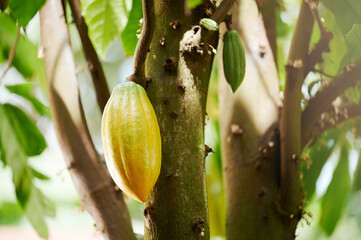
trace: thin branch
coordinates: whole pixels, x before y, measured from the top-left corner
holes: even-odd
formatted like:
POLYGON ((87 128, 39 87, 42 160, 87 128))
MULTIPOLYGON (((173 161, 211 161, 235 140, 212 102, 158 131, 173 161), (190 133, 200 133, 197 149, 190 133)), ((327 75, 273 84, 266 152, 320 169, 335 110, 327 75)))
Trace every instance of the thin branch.
POLYGON ((44 60, 46 77, 49 94, 51 111, 55 129, 64 157, 66 163, 83 206, 91 215, 95 221, 97 230, 103 235, 106 240, 115 239, 125 239, 136 240, 131 225, 129 214, 123 199, 118 197, 105 170, 102 166, 95 148, 92 141, 86 122, 83 109, 81 104, 80 97, 75 70, 75 64, 70 46, 67 26, 64 17, 61 0, 48 0, 40 11, 41 40, 44 50, 44 60))
POLYGON ((6 68, 0 78, 0 83, 2 79, 3 79, 10 68, 12 64, 15 54, 17 46, 20 36, 20 27, 18 27, 17 31, 17 35, 14 43, 10 51, 8 59, 8 63, 6 68))
POLYGON ((218 23, 218 24, 222 22, 226 17, 231 8, 234 6, 235 0, 223 0, 221 4, 219 6, 214 12, 211 16, 210 18, 218 23))
POLYGON ((302 114, 302 148, 305 147, 311 138, 314 124, 320 119, 322 113, 324 113, 336 98, 341 95, 344 91, 350 87, 354 86, 361 78, 361 59, 356 63, 348 66, 341 75, 338 76, 330 83, 317 92, 314 98, 311 99, 302 114))
POLYGON ((272 50, 273 58, 276 65, 277 67, 277 45, 276 36, 277 38, 276 29, 276 9, 277 5, 276 0, 257 0, 257 4, 260 11, 262 15, 263 21, 267 36, 268 41, 272 50))
POLYGON ((314 22, 309 6, 305 0, 302 3, 299 16, 293 37, 289 57, 288 64, 286 67, 286 83, 284 95, 284 105, 281 114, 280 135, 281 133, 281 176, 280 201, 279 205, 283 207, 283 211, 288 213, 293 216, 299 212, 302 205, 302 194, 301 183, 299 177, 299 159, 301 152, 301 98, 302 100, 301 88, 304 81, 304 68, 307 55, 314 22))
POLYGON ((353 119, 354 119, 361 116, 361 105, 353 103, 347 102, 348 103, 343 103, 339 105, 332 108, 330 112, 325 113, 325 116, 318 122, 313 126, 312 134, 309 145, 308 146, 312 145, 321 135, 323 133, 332 128, 336 127, 340 124, 348 120, 353 119))
POLYGON ((322 71, 323 70, 314 69, 311 71, 318 73, 327 77, 333 79, 336 77, 334 76, 329 74, 322 71))
POLYGON ((329 30, 325 29, 322 33, 321 31, 321 37, 319 41, 312 47, 312 51, 311 52, 307 57, 304 75, 306 78, 307 74, 311 71, 314 71, 316 64, 323 62, 322 55, 325 52, 330 52, 330 48, 329 45, 331 40, 333 36, 331 32, 329 30))
POLYGON ((317 63, 321 63, 323 61, 322 57, 322 53, 326 52, 330 52, 330 49, 329 44, 333 37, 332 33, 327 29, 324 27, 317 8, 318 0, 307 0, 307 4, 308 4, 311 11, 312 15, 318 26, 320 30, 321 34, 320 40, 313 46, 312 45, 312 50, 310 54, 307 56, 304 76, 306 77, 308 73, 314 69, 317 63))
POLYGON ((318 8, 318 4, 319 0, 306 0, 306 1, 310 8, 312 14, 321 32, 325 30, 325 29, 322 22, 321 18, 319 17, 318 8))
POLYGON ((329 121, 330 124, 329 125, 325 124, 323 126, 323 130, 326 130, 339 124, 347 120, 356 118, 360 116, 361 116, 361 105, 353 102, 349 102, 349 103, 339 105, 338 107, 337 105, 336 111, 335 111, 337 115, 335 116, 334 123, 329 121))
POLYGON ((147 55, 152 38, 154 30, 154 0, 142 0, 143 10, 143 19, 142 32, 138 43, 135 51, 134 60, 133 74, 127 78, 127 81, 133 81, 145 87, 146 86, 145 71, 145 63, 147 55))
POLYGON ((80 0, 69 0, 69 2, 74 20, 79 33, 80 38, 82 43, 83 49, 88 65, 92 78, 96 94, 98 105, 102 113, 105 106, 110 96, 109 90, 107 84, 104 72, 101 65, 100 61, 94 48, 88 34, 88 28, 86 24, 84 19, 81 14, 81 5, 80 0))
POLYGON ((215 8, 215 5, 213 1, 211 0, 204 0, 202 1, 204 6, 212 6, 210 7, 215 8))

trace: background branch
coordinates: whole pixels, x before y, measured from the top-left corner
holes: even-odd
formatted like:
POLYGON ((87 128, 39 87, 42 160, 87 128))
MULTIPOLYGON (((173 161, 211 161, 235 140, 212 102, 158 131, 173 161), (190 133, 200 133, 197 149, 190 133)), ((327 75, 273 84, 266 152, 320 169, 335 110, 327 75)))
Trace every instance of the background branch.
POLYGON ((257 0, 257 4, 260 12, 261 12, 263 19, 263 21, 265 28, 268 40, 272 50, 274 60, 277 67, 277 56, 276 27, 276 0, 257 0))
POLYGON ((319 0, 306 0, 307 4, 308 4, 314 19, 316 22, 321 32, 325 30, 325 29, 322 22, 320 16, 319 18, 318 8, 318 4, 319 0))
POLYGON ((314 98, 311 99, 302 114, 302 147, 306 146, 311 137, 314 124, 320 119, 322 113, 326 111, 327 109, 337 97, 341 95, 346 89, 355 85, 357 81, 361 79, 361 59, 356 63, 348 66, 341 75, 337 76, 333 81, 318 91, 314 98))
POLYGON ((353 102, 345 102, 347 103, 342 103, 336 106, 332 106, 331 111, 326 112, 324 117, 313 126, 311 139, 309 141, 311 145, 321 136, 321 134, 332 128, 334 128, 338 125, 348 120, 353 119, 354 119, 361 116, 361 105, 357 104, 353 102))
POLYGON ((329 74, 324 72, 324 71, 317 69, 313 69, 312 71, 320 74, 326 77, 333 79, 335 76, 329 74))
POLYGON ((327 29, 324 27, 318 12, 317 6, 318 0, 307 0, 307 2, 311 11, 312 15, 318 26, 320 30, 321 34, 320 40, 313 46, 312 45, 312 50, 310 54, 307 56, 304 76, 306 77, 309 72, 314 70, 317 63, 321 63, 323 61, 322 57, 322 53, 325 52, 330 52, 330 49, 329 44, 333 36, 331 32, 327 29))
POLYGON ((88 28, 82 15, 81 14, 81 7, 80 0, 69 0, 69 5, 70 5, 74 21, 78 30, 80 38, 82 43, 83 49, 88 65, 92 78, 96 94, 98 105, 102 113, 105 106, 110 96, 109 90, 107 84, 104 72, 96 52, 92 44, 88 34, 88 28))
POLYGON ((215 21, 219 24, 220 23, 224 20, 228 13, 234 5, 235 1, 236 0, 223 0, 221 4, 219 6, 214 12, 211 16, 210 18, 215 21))
POLYGON ((299 16, 293 37, 287 66, 286 67, 286 84, 284 94, 284 104, 281 115, 280 133, 281 137, 281 176, 280 199, 280 204, 282 211, 292 216, 299 215, 302 197, 301 182, 299 176, 299 158, 301 151, 301 88, 304 81, 304 68, 306 59, 308 52, 310 39, 312 32, 314 20, 308 4, 305 0, 302 3, 299 16))
POLYGON ((65 161, 83 206, 91 215, 95 221, 97 230, 108 240, 128 239, 133 240, 135 238, 131 225, 129 214, 123 199, 118 197, 117 193, 113 189, 111 181, 100 162, 87 127, 83 109, 80 100, 80 96, 75 71, 75 65, 69 41, 68 29, 64 17, 64 13, 62 7, 61 0, 48 0, 40 11, 41 37, 44 50, 44 59, 47 84, 49 92, 51 113, 59 143, 62 149, 65 161))
POLYGON ((127 81, 133 81, 145 87, 146 86, 145 73, 145 63, 147 55, 152 38, 154 30, 154 17, 155 19, 154 10, 154 0, 142 0, 143 10, 143 17, 142 32, 134 54, 134 59, 133 74, 127 78, 127 81))
POLYGON ((8 63, 6 68, 2 74, 0 78, 0 82, 3 79, 10 68, 12 64, 16 50, 17 46, 20 36, 20 27, 18 27, 17 34, 15 41, 10 51, 8 59, 8 63))

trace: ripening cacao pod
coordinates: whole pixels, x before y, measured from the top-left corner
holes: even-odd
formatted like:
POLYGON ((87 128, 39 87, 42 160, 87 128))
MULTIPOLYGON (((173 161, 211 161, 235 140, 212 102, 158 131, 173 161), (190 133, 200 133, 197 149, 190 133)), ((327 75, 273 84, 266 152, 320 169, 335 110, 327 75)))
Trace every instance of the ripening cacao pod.
POLYGON ((116 86, 111 95, 105 107, 102 119, 101 130, 104 153, 108 170, 111 176, 119 188, 133 198, 141 202, 146 201, 160 174, 161 162, 161 141, 160 132, 156 116, 152 106, 143 87, 133 82, 126 82, 116 86))
POLYGON ((223 44, 223 63, 224 73, 225 77, 233 92, 235 92, 243 81, 245 74, 245 66, 246 62, 244 49, 239 36, 238 32, 235 30, 231 30, 224 33, 223 44))

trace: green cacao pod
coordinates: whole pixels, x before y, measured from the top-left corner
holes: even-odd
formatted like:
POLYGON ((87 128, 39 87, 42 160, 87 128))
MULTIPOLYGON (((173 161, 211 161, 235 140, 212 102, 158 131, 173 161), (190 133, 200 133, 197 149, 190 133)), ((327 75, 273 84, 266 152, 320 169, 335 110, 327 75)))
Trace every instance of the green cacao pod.
POLYGON ((133 198, 141 202, 146 201, 160 174, 161 162, 161 141, 160 132, 156 116, 152 106, 143 87, 133 82, 126 82, 116 86, 111 95, 105 107, 102 119, 101 130, 104 153, 108 170, 111 176, 119 188, 133 198))
POLYGON ((203 18, 202 20, 201 18, 200 25, 203 27, 211 31, 218 31, 219 28, 217 22, 216 22, 213 20, 209 18, 203 18))
POLYGON ((243 81, 245 74, 245 66, 246 62, 245 57, 245 52, 238 33, 236 30, 231 30, 224 33, 223 44, 224 42, 223 49, 223 63, 224 73, 225 77, 233 92, 235 92, 243 81))

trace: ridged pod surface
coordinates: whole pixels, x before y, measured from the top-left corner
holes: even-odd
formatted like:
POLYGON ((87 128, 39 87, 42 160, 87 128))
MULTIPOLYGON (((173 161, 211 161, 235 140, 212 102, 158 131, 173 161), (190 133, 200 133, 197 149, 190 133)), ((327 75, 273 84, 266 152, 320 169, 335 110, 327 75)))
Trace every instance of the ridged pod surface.
POLYGON ((224 33, 223 44, 223 60, 224 74, 226 79, 228 83, 231 87, 233 92, 235 92, 243 81, 245 74, 245 66, 246 62, 245 57, 245 52, 238 33, 236 30, 231 30, 224 33))
POLYGON ((161 162, 161 140, 159 128, 156 116, 152 106, 143 87, 133 82, 126 82, 116 86, 111 95, 105 107, 102 119, 101 130, 104 153, 108 170, 111 176, 119 188, 133 198, 141 202, 146 201, 160 174, 161 162))
POLYGON ((216 22, 213 20, 209 18, 203 18, 202 20, 201 18, 200 25, 203 27, 211 31, 218 31, 219 29, 217 22, 216 22))

